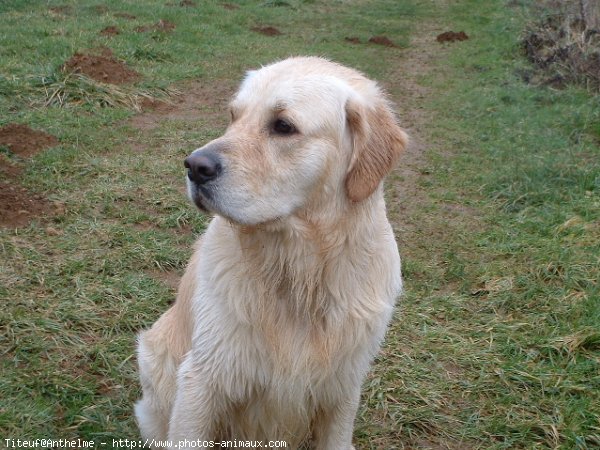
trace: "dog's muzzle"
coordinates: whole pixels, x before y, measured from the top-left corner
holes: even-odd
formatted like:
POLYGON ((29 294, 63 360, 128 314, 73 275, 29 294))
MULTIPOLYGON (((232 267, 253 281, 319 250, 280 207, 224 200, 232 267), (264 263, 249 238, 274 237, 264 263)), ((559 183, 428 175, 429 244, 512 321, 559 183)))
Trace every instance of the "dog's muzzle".
POLYGON ((190 198, 196 205, 200 209, 204 211, 212 210, 213 198, 213 193, 219 178, 223 172, 223 162, 221 157, 218 152, 220 146, 215 143, 210 143, 204 147, 195 151, 184 160, 184 165, 187 170, 188 192, 190 198))

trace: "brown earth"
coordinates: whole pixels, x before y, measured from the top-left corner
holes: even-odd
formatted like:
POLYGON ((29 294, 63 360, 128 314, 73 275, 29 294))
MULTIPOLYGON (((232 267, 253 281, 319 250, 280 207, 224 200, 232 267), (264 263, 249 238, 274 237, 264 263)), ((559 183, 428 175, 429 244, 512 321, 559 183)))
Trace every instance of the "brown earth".
POLYGON ((59 206, 50 202, 42 195, 33 193, 19 185, 18 179, 23 169, 17 165, 11 163, 2 155, 0 155, 0 227, 15 228, 26 226, 33 218, 52 215, 58 212, 59 206))
MULTIPOLYGON (((142 102, 142 113, 134 116, 128 120, 128 124, 135 128, 142 130, 151 130, 158 127, 165 121, 182 120, 193 122, 203 118, 210 118, 211 122, 226 126, 228 119, 226 108, 227 104, 234 92, 235 88, 234 84, 227 84, 209 83, 205 81, 195 81, 181 87, 182 95, 176 97, 169 103, 161 101, 147 100, 142 102)), ((132 143, 134 147, 143 145, 140 143, 132 143)))
POLYGON ((260 27, 256 26, 258 27, 252 27, 251 30, 258 33, 268 36, 273 36, 282 35, 283 33, 279 30, 277 28, 270 26, 260 27))
POLYGON ((145 32, 150 32, 155 31, 169 33, 173 31, 177 27, 174 23, 164 19, 160 19, 156 24, 142 26, 135 28, 135 31, 140 33, 145 32))
POLYGON ((22 169, 20 166, 15 163, 11 162, 9 158, 1 153, 0 154, 0 179, 4 181, 8 179, 13 179, 17 177, 21 173, 22 169))
POLYGON ((196 4, 194 1, 190 0, 182 0, 179 4, 179 6, 183 7, 190 6, 196 6, 196 4))
POLYGON ((235 10, 239 9, 239 6, 235 4, 228 3, 224 3, 222 4, 223 8, 224 8, 228 10, 235 10))
MULTIPOLYGON (((32 193, 19 184, 19 177, 22 171, 21 165, 0 154, 0 226, 12 228, 20 227, 28 224, 32 218, 47 215, 56 211, 56 207, 41 195, 32 193)), ((57 138, 41 131, 34 130, 23 124, 8 124, 0 129, 0 146, 6 146, 10 152, 24 158, 30 157, 46 148, 54 146, 59 143, 57 138)))
POLYGON ((142 77, 139 73, 127 67, 126 64, 116 59, 110 49, 104 48, 100 54, 93 54, 75 53, 63 66, 63 70, 69 71, 77 73, 81 73, 97 81, 112 84, 121 84, 133 82, 138 80, 142 77))
POLYGON ((355 44, 360 44, 361 42, 359 38, 357 37, 345 37, 345 41, 355 44))
POLYGON ((101 30, 100 33, 101 35, 106 36, 112 36, 120 34, 120 33, 119 29, 115 26, 108 26, 101 30))
POLYGON ((27 225, 33 218, 53 214, 56 210, 56 206, 54 205, 41 195, 32 193, 15 182, 9 182, 2 181, 0 184, 0 227, 15 228, 27 225))
POLYGON ((381 45, 389 47, 398 47, 395 43, 385 36, 374 36, 369 39, 369 42, 374 44, 381 45))
POLYGON ((448 42, 464 41, 469 39, 468 35, 463 31, 458 32, 448 31, 437 35, 436 40, 441 43, 448 42))
POLYGON ((57 145, 59 141, 56 137, 39 130, 34 130, 26 125, 11 123, 0 128, 0 146, 7 146, 11 152, 22 157, 29 157, 46 148, 57 145))

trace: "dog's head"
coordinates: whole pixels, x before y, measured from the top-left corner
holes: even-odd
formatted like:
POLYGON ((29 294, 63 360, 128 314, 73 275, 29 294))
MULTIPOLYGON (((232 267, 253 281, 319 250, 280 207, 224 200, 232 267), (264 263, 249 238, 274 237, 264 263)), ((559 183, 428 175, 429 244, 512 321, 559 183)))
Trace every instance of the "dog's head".
POLYGON ((185 161, 189 196, 199 208, 217 213, 238 224, 253 225, 285 219, 307 208, 344 208, 368 198, 377 190, 386 174, 391 170, 407 141, 405 133, 400 129, 386 100, 376 84, 355 71, 323 59, 310 57, 288 59, 248 73, 230 106, 231 122, 223 136, 194 151, 185 161))

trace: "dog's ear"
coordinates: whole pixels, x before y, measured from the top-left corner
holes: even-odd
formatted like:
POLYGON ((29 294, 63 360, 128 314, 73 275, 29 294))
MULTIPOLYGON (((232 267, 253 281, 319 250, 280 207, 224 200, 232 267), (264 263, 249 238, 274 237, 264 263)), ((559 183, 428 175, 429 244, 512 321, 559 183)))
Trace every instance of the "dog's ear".
POLYGON ((353 154, 345 182, 346 193, 351 201, 359 202, 370 196, 376 189, 385 176, 394 166, 399 156, 409 142, 406 134, 399 126, 390 108, 384 101, 371 108, 365 106, 355 99, 349 99, 346 104, 346 116, 353 138, 353 154))

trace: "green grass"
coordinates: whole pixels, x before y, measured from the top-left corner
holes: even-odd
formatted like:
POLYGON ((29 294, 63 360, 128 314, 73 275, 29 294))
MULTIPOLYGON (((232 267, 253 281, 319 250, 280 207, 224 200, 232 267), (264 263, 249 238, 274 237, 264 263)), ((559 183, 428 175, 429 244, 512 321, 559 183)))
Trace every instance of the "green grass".
POLYGON ((417 130, 428 146, 415 180, 390 176, 388 195, 414 181, 420 195, 401 204, 390 201, 390 212, 400 243, 407 289, 376 365, 366 382, 355 433, 356 448, 388 449, 397 448, 538 448, 591 449, 600 445, 600 163, 600 99, 574 87, 560 91, 523 83, 518 73, 526 64, 519 52, 518 36, 529 19, 528 2, 481 1, 239 1, 239 9, 226 10, 220 2, 199 2, 194 7, 179 7, 179 2, 121 1, 11 1, 0 4, 0 126, 17 121, 56 135, 61 143, 25 162, 19 182, 58 205, 56 214, 19 229, 0 229, 0 438, 136 438, 132 407, 139 394, 134 354, 136 331, 151 324, 175 297, 169 276, 183 271, 193 241, 207 223, 183 197, 181 160, 188 152, 222 132, 218 101, 208 100, 193 116, 177 115, 142 131, 127 123, 142 97, 168 98, 195 80, 211 97, 235 86, 245 70, 292 54, 318 54, 358 68, 387 85, 402 111, 421 108, 424 116, 417 130), (59 68, 74 52, 106 46, 144 77, 134 85, 116 88, 82 79, 67 79, 59 68), (384 35, 405 48, 413 35, 430 41, 423 49, 436 57, 418 82, 428 90, 423 99, 401 91, 397 73, 414 78, 402 51, 364 43, 373 35, 384 35), (468 33, 470 40, 441 47, 423 24, 435 24, 468 33), (134 28, 155 23, 162 18, 176 24, 174 32, 135 33, 134 28), (251 31, 252 26, 277 26, 285 35, 271 38, 251 31), (111 38, 98 35, 100 29, 115 24, 122 33, 111 38), (63 90, 65 101, 49 101, 48 86, 63 90), (134 20, 114 16, 121 11, 137 16, 134 20), (349 44, 344 37, 359 37, 363 44, 349 44))
POLYGON ((454 448, 596 448, 600 443, 600 347, 598 343, 600 327, 600 150, 595 132, 600 116, 600 99, 575 88, 557 91, 524 83, 517 74, 525 63, 519 58, 518 39, 529 10, 517 7, 508 8, 500 2, 460 1, 445 10, 446 23, 451 29, 467 31, 471 39, 447 51, 443 73, 433 71, 421 81, 433 91, 428 102, 430 144, 428 175, 419 177, 430 201, 417 207, 408 221, 418 223, 420 229, 405 237, 405 273, 409 288, 387 348, 393 355, 380 361, 392 387, 394 378, 404 382, 387 393, 397 400, 389 417, 415 414, 406 406, 406 384, 421 402, 422 417, 416 422, 397 421, 419 440, 450 445, 454 448), (403 354, 395 354, 399 342, 419 342, 403 354))

